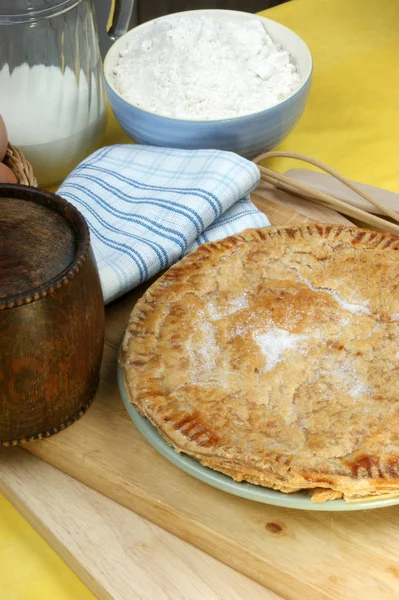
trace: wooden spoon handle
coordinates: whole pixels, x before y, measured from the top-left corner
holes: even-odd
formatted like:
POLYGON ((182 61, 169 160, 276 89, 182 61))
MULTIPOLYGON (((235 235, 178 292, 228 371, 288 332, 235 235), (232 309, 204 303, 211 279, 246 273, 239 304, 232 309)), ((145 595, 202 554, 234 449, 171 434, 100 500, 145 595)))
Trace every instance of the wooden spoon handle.
POLYGON ((366 211, 356 208, 349 204, 329 195, 299 183, 273 170, 258 164, 262 161, 268 158, 284 157, 303 161, 317 167, 333 176, 376 207, 387 216, 399 223, 399 214, 383 204, 368 193, 363 190, 347 178, 319 160, 297 153, 289 152, 273 151, 262 154, 253 160, 257 164, 261 173, 261 179, 278 187, 287 191, 297 193, 310 200, 323 203, 334 208, 340 212, 361 220, 366 223, 395 233, 399 233, 399 227, 378 217, 375 217, 366 211))

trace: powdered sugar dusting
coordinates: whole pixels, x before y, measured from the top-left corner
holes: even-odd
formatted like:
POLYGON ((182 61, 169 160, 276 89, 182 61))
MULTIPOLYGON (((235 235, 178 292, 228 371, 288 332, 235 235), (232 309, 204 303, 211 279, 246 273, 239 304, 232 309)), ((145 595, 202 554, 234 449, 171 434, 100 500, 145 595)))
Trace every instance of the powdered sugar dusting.
POLYGON ((214 328, 212 324, 204 313, 198 313, 193 323, 193 327, 194 331, 193 336, 186 340, 186 351, 190 362, 191 382, 194 382, 207 380, 217 365, 217 362, 220 351, 219 345, 217 341, 214 328))
POLYGON ((194 364, 197 371, 199 369, 207 373, 215 367, 217 355, 217 346, 214 331, 212 325, 205 318, 200 325, 201 328, 202 344, 197 346, 194 358, 194 364))
POLYGON ((349 392, 351 396, 356 398, 361 396, 362 395, 368 394, 368 396, 371 392, 371 391, 370 387, 363 385, 359 382, 357 382, 349 388, 349 392))
POLYGON ((266 333, 254 336, 254 340, 260 348, 267 361, 266 367, 265 371, 270 371, 282 360, 284 352, 288 350, 295 350, 297 347, 299 342, 306 338, 306 336, 293 334, 283 329, 275 328, 266 333))
POLYGON ((354 314, 365 314, 369 316, 370 312, 368 308, 368 302, 361 304, 351 303, 344 299, 337 293, 332 291, 322 290, 330 294, 338 303, 343 309, 354 314))
POLYGON ((332 373, 344 386, 349 395, 355 399, 366 394, 370 395, 372 391, 370 387, 362 383, 355 366, 351 360, 347 359, 344 363, 333 369, 332 373))
POLYGON ((327 288, 313 286, 310 282, 303 278, 296 268, 295 270, 298 279, 311 290, 317 292, 321 292, 329 294, 340 305, 342 309, 349 312, 353 314, 360 314, 371 315, 368 307, 368 301, 361 304, 359 303, 352 303, 348 301, 335 291, 331 290, 327 288))
POLYGON ((237 312, 245 308, 248 308, 248 300, 245 294, 243 296, 230 300, 227 307, 223 311, 217 306, 213 303, 209 302, 207 306, 208 312, 212 320, 217 320, 224 317, 237 312))

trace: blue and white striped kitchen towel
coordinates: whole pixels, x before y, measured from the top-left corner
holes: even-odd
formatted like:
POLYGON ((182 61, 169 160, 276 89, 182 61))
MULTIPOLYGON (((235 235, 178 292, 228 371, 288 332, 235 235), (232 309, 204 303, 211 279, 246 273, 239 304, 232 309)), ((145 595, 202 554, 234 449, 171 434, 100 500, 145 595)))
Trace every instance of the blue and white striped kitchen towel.
POLYGON ((269 225, 267 218, 251 203, 248 194, 259 182, 259 171, 253 163, 232 153, 213 150, 182 150, 136 145, 117 145, 100 149, 85 160, 69 175, 57 192, 77 207, 89 224, 92 245, 99 271, 105 303, 112 301, 167 267, 204 242, 216 240, 249 228, 269 225))

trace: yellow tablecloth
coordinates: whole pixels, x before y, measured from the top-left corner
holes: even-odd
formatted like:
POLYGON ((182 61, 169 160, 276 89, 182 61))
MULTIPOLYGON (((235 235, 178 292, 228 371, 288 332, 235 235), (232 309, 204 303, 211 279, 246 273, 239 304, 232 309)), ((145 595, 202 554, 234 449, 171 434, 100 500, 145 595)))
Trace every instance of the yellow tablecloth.
MULTIPOLYGON (((297 31, 309 45, 314 57, 314 78, 308 105, 302 120, 293 133, 281 145, 282 149, 296 151, 312 155, 330 164, 351 178, 399 192, 399 172, 397 154, 399 129, 399 0, 294 0, 268 11, 264 14, 297 31)), ((94 597, 6 500, 0 496, 0 600, 88 600, 94 597)), ((112 118, 108 127, 106 144, 127 141, 112 118)), ((281 171, 296 165, 291 161, 277 160, 273 166, 281 171)))
MULTIPOLYGON (((274 18, 297 32, 308 44, 314 59, 314 76, 308 104, 300 122, 294 131, 281 145, 280 149, 296 151, 311 155, 324 161, 354 180, 399 192, 399 172, 397 154, 397 143, 399 132, 399 0, 293 0, 286 4, 266 12, 265 16, 274 18)), ((280 160, 274 163, 274 168, 284 171, 293 166, 307 166, 300 163, 280 160)))

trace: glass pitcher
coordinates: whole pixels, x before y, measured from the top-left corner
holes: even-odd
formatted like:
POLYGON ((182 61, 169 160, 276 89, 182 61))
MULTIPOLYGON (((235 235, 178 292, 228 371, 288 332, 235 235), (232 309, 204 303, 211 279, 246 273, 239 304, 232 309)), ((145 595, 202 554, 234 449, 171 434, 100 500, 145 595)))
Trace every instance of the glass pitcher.
MULTIPOLYGON (((102 75, 102 67, 92 0, 0 0, 0 113, 5 121, 10 142, 21 149, 31 164, 41 186, 58 183, 85 157, 97 148, 104 133, 106 122, 106 106, 102 75)), ((113 19, 108 33, 114 39, 127 31, 135 0, 113 0, 112 7, 113 19)))

